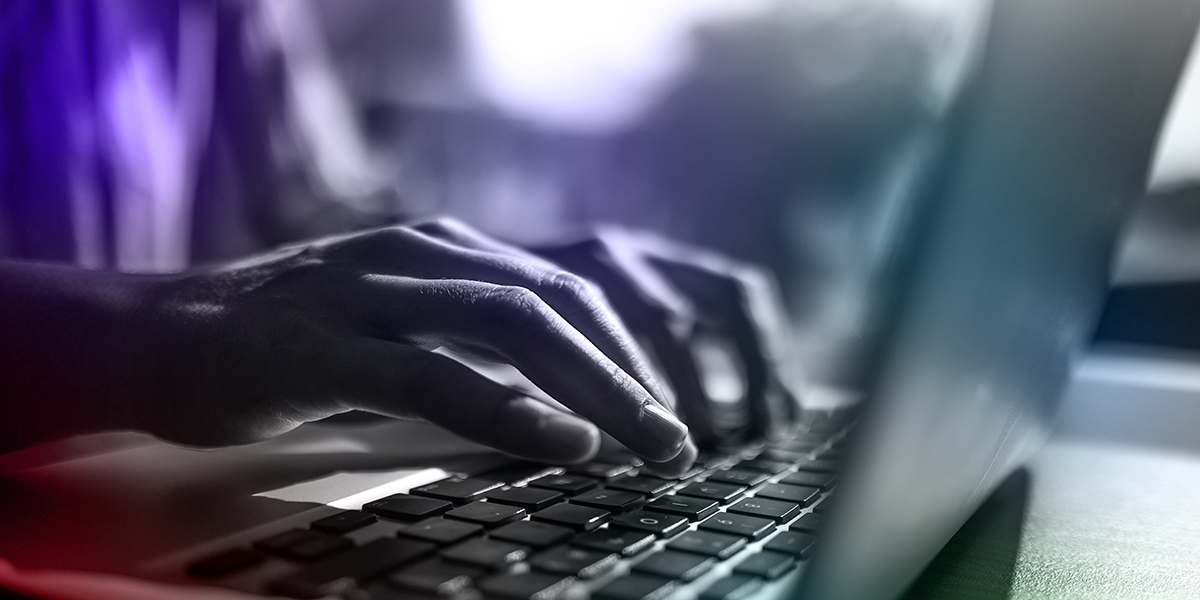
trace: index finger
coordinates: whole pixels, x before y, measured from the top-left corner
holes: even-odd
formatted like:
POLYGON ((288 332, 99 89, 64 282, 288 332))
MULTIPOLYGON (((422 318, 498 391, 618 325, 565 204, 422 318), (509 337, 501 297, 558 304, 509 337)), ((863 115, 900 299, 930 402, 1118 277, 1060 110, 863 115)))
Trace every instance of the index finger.
POLYGON ((660 404, 634 379, 532 291, 525 288, 464 280, 425 280, 372 274, 365 278, 365 290, 354 290, 353 304, 377 331, 383 331, 391 339, 441 345, 449 343, 467 350, 483 349, 502 356, 545 392, 616 438, 629 449, 651 461, 662 462, 679 455, 688 438, 688 428, 660 404))

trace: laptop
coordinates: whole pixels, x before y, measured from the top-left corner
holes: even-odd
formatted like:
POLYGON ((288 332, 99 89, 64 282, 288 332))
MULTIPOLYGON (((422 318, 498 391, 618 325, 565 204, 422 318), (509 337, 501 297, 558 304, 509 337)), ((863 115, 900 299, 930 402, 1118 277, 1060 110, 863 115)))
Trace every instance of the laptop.
POLYGON ((890 262, 880 303, 884 317, 865 360, 862 407, 836 413, 808 413, 790 439, 711 455, 682 480, 664 480, 637 472, 635 462, 618 456, 573 468, 551 468, 473 452, 439 454, 436 433, 398 424, 347 432, 311 427, 276 443, 203 453, 143 442, 111 453, 9 473, 2 478, 0 553, 22 567, 52 566, 113 571, 162 582, 214 586, 301 598, 595 598, 599 600, 883 599, 899 597, 968 517, 1041 443, 1073 360, 1085 348, 1106 289, 1110 256, 1128 206, 1142 195, 1157 132, 1200 17, 1199 3, 1182 0, 996 0, 980 66, 935 150, 939 158, 904 219, 907 233, 890 262), (399 458, 385 449, 398 435, 430 456, 399 458))

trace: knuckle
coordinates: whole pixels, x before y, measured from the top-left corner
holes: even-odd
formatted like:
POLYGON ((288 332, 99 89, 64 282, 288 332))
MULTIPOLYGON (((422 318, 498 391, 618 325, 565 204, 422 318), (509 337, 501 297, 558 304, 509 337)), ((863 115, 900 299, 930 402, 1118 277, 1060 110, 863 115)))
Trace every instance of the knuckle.
POLYGON ((541 313, 543 303, 540 297, 530 289, 518 286, 499 286, 486 293, 484 297, 484 302, 492 315, 507 318, 529 318, 541 313))
POLYGON ((543 280, 541 286, 556 293, 564 295, 576 300, 594 301, 602 297, 603 293, 599 286, 584 277, 565 271, 555 271, 548 274, 543 280))
POLYGON ((470 235, 472 230, 464 223, 456 218, 445 216, 438 216, 415 224, 413 228, 425 233, 435 235, 449 235, 453 234, 462 235, 470 235))

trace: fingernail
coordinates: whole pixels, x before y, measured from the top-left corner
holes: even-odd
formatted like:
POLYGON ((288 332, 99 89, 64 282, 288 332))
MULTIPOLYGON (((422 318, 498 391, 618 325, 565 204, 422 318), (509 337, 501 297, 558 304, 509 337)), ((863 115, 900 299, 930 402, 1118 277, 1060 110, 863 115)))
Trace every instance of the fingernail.
POLYGON ((657 441, 669 449, 669 455, 665 456, 662 460, 668 459, 678 454, 683 447, 688 438, 688 428, 672 414, 665 409, 653 402, 647 402, 642 406, 641 421, 647 425, 657 441))

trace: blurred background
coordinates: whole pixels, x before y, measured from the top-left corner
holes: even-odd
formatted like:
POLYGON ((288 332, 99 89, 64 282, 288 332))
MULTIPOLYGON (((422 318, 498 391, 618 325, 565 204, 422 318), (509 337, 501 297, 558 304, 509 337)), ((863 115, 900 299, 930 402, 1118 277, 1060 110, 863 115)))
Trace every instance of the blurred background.
MULTIPOLYGON (((137 272, 166 272, 237 257, 300 239, 437 215, 455 216, 495 236, 526 245, 565 240, 604 222, 648 229, 771 267, 783 284, 807 369, 820 380, 845 383, 878 314, 873 298, 889 256, 905 240, 906 217, 958 92, 969 80, 989 12, 987 0, 320 0, 309 2, 238 0, 0 0, 0 256, 49 260, 137 272)), ((1200 280, 1200 57, 1193 57, 1168 122, 1143 204, 1113 270, 1117 284, 1200 280)), ((1134 341, 1149 326, 1123 316, 1101 330, 1134 341)))

